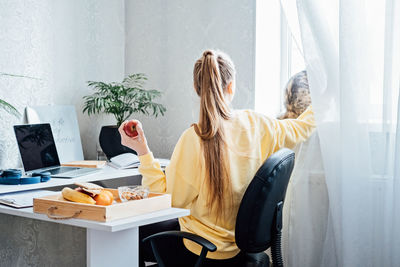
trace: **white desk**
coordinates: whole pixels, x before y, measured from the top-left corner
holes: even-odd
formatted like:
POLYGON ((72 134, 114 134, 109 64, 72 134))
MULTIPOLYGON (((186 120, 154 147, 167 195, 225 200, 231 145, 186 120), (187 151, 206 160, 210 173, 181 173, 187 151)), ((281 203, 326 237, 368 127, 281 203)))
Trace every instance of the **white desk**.
POLYGON ((58 178, 53 178, 47 182, 34 184, 20 185, 0 185, 0 194, 30 190, 44 188, 74 184, 76 182, 88 182, 106 180, 135 176, 141 175, 140 174, 137 168, 132 169, 118 170, 108 166, 106 166, 98 172, 70 179, 58 178))
MULTIPOLYGON (((32 208, 16 209, 0 205, 0 213, 40 220, 69 225, 86 228, 87 230, 87 246, 86 250, 87 256, 87 266, 93 266, 97 267, 108 266, 138 266, 138 261, 139 257, 138 252, 139 246, 139 226, 145 225, 189 215, 189 210, 173 208, 168 209, 105 223, 80 219, 54 220, 47 217, 47 215, 34 213, 32 208)), ((71 179, 52 178, 49 182, 29 185, 0 185, 0 194, 43 188, 73 184, 78 181, 82 182, 106 180, 140 175, 137 169, 117 170, 110 167, 106 167, 99 172, 92 174, 71 179)))
POLYGON ((87 266, 94 266, 98 267, 105 266, 138 266, 138 261, 139 257, 138 253, 139 237, 138 227, 144 225, 190 215, 190 210, 173 208, 136 216, 128 218, 105 223, 93 221, 77 219, 59 220, 54 220, 47 217, 47 215, 34 213, 32 208, 20 209, 15 209, 0 205, 0 213, 8 214, 18 216, 57 223, 87 228, 87 266))

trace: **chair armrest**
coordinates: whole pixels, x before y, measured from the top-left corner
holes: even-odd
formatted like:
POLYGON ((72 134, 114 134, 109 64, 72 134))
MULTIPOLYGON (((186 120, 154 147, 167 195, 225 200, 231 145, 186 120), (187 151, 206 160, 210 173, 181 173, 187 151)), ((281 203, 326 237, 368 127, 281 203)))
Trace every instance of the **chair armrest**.
POLYGON ((205 248, 209 251, 213 252, 216 251, 217 247, 212 243, 206 239, 202 237, 192 233, 180 231, 165 231, 163 232, 157 233, 147 237, 143 239, 143 242, 145 242, 152 239, 157 239, 161 237, 179 237, 187 239, 192 241, 200 245, 205 248))
POLYGON ((213 252, 217 249, 215 245, 209 241, 205 239, 200 236, 187 232, 179 231, 165 231, 163 232, 157 233, 147 237, 142 240, 143 242, 150 241, 153 251, 155 257, 157 261, 159 267, 164 267, 166 266, 161 258, 156 245, 155 242, 156 239, 168 237, 181 238, 185 238, 190 240, 202 246, 202 249, 198 259, 194 267, 200 267, 205 259, 208 252, 209 251, 213 252))

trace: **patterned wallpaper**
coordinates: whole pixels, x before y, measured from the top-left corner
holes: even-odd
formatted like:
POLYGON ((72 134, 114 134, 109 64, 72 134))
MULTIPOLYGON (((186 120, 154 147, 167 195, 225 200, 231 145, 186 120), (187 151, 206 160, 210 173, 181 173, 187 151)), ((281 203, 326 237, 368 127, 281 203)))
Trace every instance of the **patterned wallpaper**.
MULTIPOLYGON (((148 87, 164 91, 161 101, 168 109, 166 117, 154 118, 136 114, 132 116, 142 120, 152 149, 158 157, 169 157, 181 133, 193 123, 197 121, 199 100, 192 87, 192 69, 195 61, 206 48, 220 49, 231 56, 237 68, 237 94, 233 103, 234 108, 254 108, 255 1, 226 0, 222 1, 164 1, 160 0, 148 1, 77 1, 43 1, 21 1, 1 0, 0 5, 0 23, 4 26, 0 32, 0 72, 20 74, 41 78, 36 80, 0 76, 0 97, 17 106, 21 112, 27 105, 72 104, 76 107, 85 158, 95 158, 99 132, 102 125, 114 124, 114 119, 110 116, 97 115, 90 117, 81 113, 83 101, 81 97, 91 92, 84 83, 88 80, 118 81, 126 74, 137 72, 146 72, 149 77, 148 87)), ((11 125, 23 122, 1 111, 0 130, 0 168, 16 167, 20 165, 15 139, 11 125)))
MULTIPOLYGON (((227 0, 212 1, 178 0, 153 0, 149 1, 135 0, 39 0, 0 0, 0 72, 26 75, 40 78, 40 80, 22 79, 0 76, 0 98, 9 101, 21 111, 28 105, 71 104, 76 107, 85 158, 95 158, 98 135, 102 125, 114 124, 113 118, 108 116, 87 117, 81 113, 82 96, 91 93, 84 82, 90 80, 119 81, 126 73, 143 72, 149 75, 148 88, 158 89, 164 92, 161 101, 168 109, 165 117, 155 118, 134 115, 142 121, 152 150, 159 157, 169 157, 181 133, 192 123, 197 121, 199 102, 192 85, 192 69, 195 61, 206 48, 221 49, 231 56, 237 67, 237 92, 233 104, 234 108, 254 108, 255 1, 227 0)), ((85 250, 86 234, 84 229, 0 214, 0 266, 85 266, 86 258, 85 250)), ((0 168, 19 167, 20 163, 12 125, 24 122, 0 111, 0 168)))
POLYGON ((230 55, 237 68, 237 90, 233 104, 234 108, 254 108, 255 25, 255 1, 229 0, 221 0, 217 1, 209 0, 202 1, 172 0, 155 0, 151 1, 126 1, 125 13, 126 17, 126 55, 125 59, 126 73, 141 72, 147 73, 149 77, 148 86, 152 88, 162 90, 164 94, 161 101, 167 108, 167 114, 163 117, 155 118, 138 115, 134 116, 142 120, 144 128, 150 147, 157 157, 169 157, 181 133, 193 123, 198 121, 199 99, 193 88, 192 74, 194 63, 206 48, 220 49, 230 55))
POLYGON ((1 214, 0 217, 0 266, 5 267, 20 267, 24 266, 39 267, 52 267, 56 266, 63 267, 82 267, 86 266, 86 230, 82 228, 42 221, 1 214))
MULTIPOLYGON (((0 72, 26 75, 41 78, 36 80, 0 76, 0 98, 12 103, 22 112, 26 105, 72 104, 76 107, 85 157, 94 158, 96 154, 96 144, 100 126, 112 122, 112 117, 98 116, 89 118, 81 113, 82 96, 90 92, 85 83, 88 80, 121 80, 124 74, 124 49, 125 45, 124 14, 124 0, 118 0, 56 0, 0 0, 0 72)), ((86 266, 86 229, 0 214, 0 266, 77 266, 86 266)), ((19 156, 13 131, 12 125, 24 122, 0 111, 0 169, 20 166, 19 156)))
MULTIPOLYGON (((78 118, 85 158, 95 158, 100 127, 105 124, 113 124, 113 118, 105 116, 96 116, 90 117, 82 114, 82 96, 89 94, 90 90, 86 85, 86 81, 93 80, 113 81, 122 79, 124 74, 124 49, 125 45, 124 16, 124 2, 120 0, 113 1, 101 0, 61 0, 57 1, 47 0, 34 1, 24 0, 0 0, 0 72, 25 75, 41 78, 37 80, 0 76, 0 99, 4 99, 13 104, 22 112, 25 106, 61 104, 70 104, 75 105, 78 118)), ((24 122, 0 111, 0 168, 18 167, 20 162, 12 125, 24 122)))

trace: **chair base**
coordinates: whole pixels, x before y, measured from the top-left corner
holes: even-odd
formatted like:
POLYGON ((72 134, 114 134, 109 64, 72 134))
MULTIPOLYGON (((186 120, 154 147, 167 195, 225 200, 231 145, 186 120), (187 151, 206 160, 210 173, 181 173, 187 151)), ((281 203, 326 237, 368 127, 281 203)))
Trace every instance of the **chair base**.
MULTIPOLYGON (((243 267, 270 267, 270 260, 269 256, 265 253, 263 252, 259 252, 261 253, 246 253, 245 257, 244 258, 243 267)), ((150 262, 146 264, 146 267, 158 267, 159 265, 155 263, 150 263, 150 262)), ((204 265, 204 267, 207 267, 207 265, 204 265)))
POLYGON ((270 265, 270 261, 269 257, 266 253, 262 252, 258 253, 246 253, 245 260, 245 267, 269 267, 270 265))

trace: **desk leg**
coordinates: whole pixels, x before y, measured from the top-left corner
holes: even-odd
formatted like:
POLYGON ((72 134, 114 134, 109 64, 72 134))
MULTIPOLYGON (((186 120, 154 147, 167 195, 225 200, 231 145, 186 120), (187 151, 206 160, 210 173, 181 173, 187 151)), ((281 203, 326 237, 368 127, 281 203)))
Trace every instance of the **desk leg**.
POLYGON ((128 229, 116 232, 108 232, 91 229, 87 229, 87 267, 112 266, 128 266, 139 267, 139 244, 138 227, 128 229))

